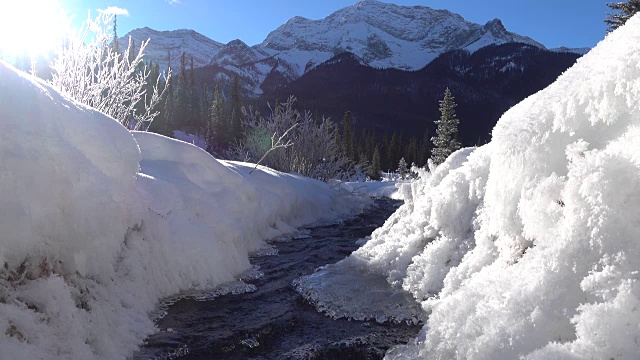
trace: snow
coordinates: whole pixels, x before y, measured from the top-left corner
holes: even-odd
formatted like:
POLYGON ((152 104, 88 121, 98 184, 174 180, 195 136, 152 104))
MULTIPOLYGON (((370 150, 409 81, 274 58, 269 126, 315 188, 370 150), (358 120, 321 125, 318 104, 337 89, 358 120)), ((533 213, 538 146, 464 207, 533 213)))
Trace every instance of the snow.
POLYGON ((199 297, 218 294, 220 285, 232 283, 251 267, 248 254, 266 248, 265 240, 291 232, 301 225, 336 221, 362 210, 370 201, 344 190, 334 190, 321 182, 260 167, 252 173, 253 165, 218 161, 197 146, 151 133, 129 132, 115 120, 66 98, 47 85, 0 62, 0 213, 0 265, 0 358, 33 359, 72 359, 125 358, 134 352, 146 336, 155 331, 152 317, 159 300, 183 292, 200 291, 199 297))
MULTIPOLYGON (((380 275, 397 288, 409 291, 422 305, 428 319, 416 342, 394 348, 387 353, 388 359, 636 359, 640 350, 640 285, 638 273, 640 257, 640 179, 640 59, 640 15, 636 15, 623 27, 610 34, 547 88, 529 97, 503 115, 494 129, 492 141, 485 146, 458 150, 432 172, 423 172, 420 179, 413 183, 403 206, 357 251, 333 267, 335 274, 355 268, 368 276, 380 275)), ((326 279, 315 285, 335 289, 332 279, 326 279)), ((335 304, 339 311, 357 310, 345 303, 335 304)), ((341 292, 351 291, 343 285, 341 292)))
POLYGON ((385 197, 397 200, 404 200, 404 194, 403 190, 411 181, 394 180, 396 181, 376 181, 354 182, 350 182, 342 183, 341 186, 342 186, 350 191, 371 197, 385 197))
POLYGON ((253 47, 304 69, 307 63, 319 64, 334 56, 337 50, 346 50, 365 60, 368 65, 377 68, 395 68, 405 70, 417 70, 422 68, 442 53, 456 49, 466 49, 474 51, 484 46, 509 42, 518 42, 530 44, 544 49, 543 45, 529 38, 506 31, 499 20, 492 21, 484 26, 464 20, 461 16, 445 10, 437 10, 422 6, 402 6, 371 0, 366 0, 339 10, 323 19, 311 20, 299 17, 293 18, 269 34, 263 42, 253 47))
POLYGON ((178 130, 174 130, 173 133, 173 138, 194 145, 203 149, 206 149, 207 145, 205 140, 201 137, 194 135, 183 132, 185 131, 178 130))
POLYGON ((213 57, 220 52, 224 45, 205 36, 193 30, 183 29, 168 31, 158 31, 146 27, 133 30, 118 40, 123 47, 127 45, 130 36, 138 50, 141 42, 151 39, 145 51, 145 61, 158 62, 160 69, 166 71, 170 64, 174 70, 179 69, 180 59, 183 52, 187 54, 187 65, 188 67, 192 56, 194 67, 201 67, 209 65, 213 57))

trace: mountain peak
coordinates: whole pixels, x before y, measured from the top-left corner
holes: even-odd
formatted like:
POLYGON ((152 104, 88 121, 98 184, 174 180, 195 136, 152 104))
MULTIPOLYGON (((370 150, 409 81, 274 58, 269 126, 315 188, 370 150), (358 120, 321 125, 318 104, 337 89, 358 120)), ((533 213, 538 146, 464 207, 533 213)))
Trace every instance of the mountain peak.
POLYGON ((246 43, 239 39, 234 39, 226 44, 227 47, 232 47, 247 48, 249 47, 246 43))
POLYGON ((487 32, 489 32, 496 36, 501 37, 507 36, 508 32, 504 26, 501 20, 497 18, 496 18, 484 24, 483 29, 487 32))
POLYGON ((361 0, 353 5, 340 9, 321 20, 311 20, 299 17, 294 17, 268 35, 264 42, 255 47, 272 56, 276 56, 293 64, 299 75, 312 66, 324 62, 336 55, 346 51, 354 54, 370 66, 381 68, 395 68, 407 70, 416 70, 423 67, 440 54, 449 50, 462 49, 474 51, 484 46, 512 42, 520 42, 543 48, 545 47, 529 38, 508 32, 500 19, 491 20, 484 25, 477 24, 467 21, 461 16, 446 10, 438 10, 423 6, 404 6, 373 0, 361 0))
POLYGON ((166 69, 170 66, 169 61, 171 58, 171 64, 174 68, 178 64, 178 60, 183 52, 193 57, 194 65, 196 67, 206 66, 211 61, 212 55, 221 49, 223 44, 213 40, 191 29, 182 29, 166 31, 159 31, 147 27, 135 29, 124 35, 121 39, 120 44, 127 44, 130 35, 137 47, 143 41, 151 39, 145 51, 145 58, 153 61, 157 61, 162 69, 166 69))
POLYGON ((490 29, 498 29, 506 31, 506 30, 502 22, 499 18, 494 18, 494 19, 488 22, 484 25, 485 28, 490 29))

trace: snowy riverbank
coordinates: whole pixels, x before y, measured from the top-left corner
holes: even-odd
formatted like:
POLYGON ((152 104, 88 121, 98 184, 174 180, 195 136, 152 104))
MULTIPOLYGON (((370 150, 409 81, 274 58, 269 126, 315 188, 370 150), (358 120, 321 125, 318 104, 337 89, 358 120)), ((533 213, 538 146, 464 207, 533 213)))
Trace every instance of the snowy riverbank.
POLYGON ((144 338, 155 330, 149 315, 160 298, 185 290, 213 288, 230 281, 250 267, 248 254, 265 246, 264 240, 291 231, 304 224, 334 221, 361 211, 370 200, 330 188, 322 182, 261 168, 250 174, 252 165, 218 161, 193 145, 148 133, 131 133, 114 120, 67 99, 45 84, 0 62, 0 219, 0 324, 0 346, 3 358, 61 359, 124 358, 133 352, 144 338))
POLYGON ((462 149, 454 154, 432 174, 423 173, 421 180, 413 184, 406 202, 364 246, 337 265, 344 268, 335 270, 341 274, 354 268, 385 276, 388 281, 411 292, 430 316, 415 344, 397 348, 386 355, 394 359, 636 359, 640 351, 640 283, 638 273, 640 266, 640 152, 640 15, 636 15, 627 25, 612 33, 547 88, 528 98, 505 113, 494 129, 492 142, 479 148, 462 149))

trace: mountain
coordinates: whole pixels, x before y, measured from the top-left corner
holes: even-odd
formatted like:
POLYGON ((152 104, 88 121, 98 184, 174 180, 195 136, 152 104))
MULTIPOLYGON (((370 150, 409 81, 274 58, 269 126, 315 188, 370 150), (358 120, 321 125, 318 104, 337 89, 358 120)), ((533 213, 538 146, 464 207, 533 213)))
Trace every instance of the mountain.
POLYGON ((406 71, 395 69, 376 69, 366 65, 361 58, 353 54, 343 53, 316 67, 298 79, 269 94, 270 99, 284 99, 290 94, 296 94, 300 108, 311 109, 339 121, 346 110, 351 110, 354 127, 375 129, 379 135, 384 131, 404 130, 405 137, 414 136, 421 137, 426 128, 430 134, 435 134, 435 121, 440 117, 438 105, 446 88, 450 88, 456 99, 458 116, 460 120, 459 131, 460 140, 466 146, 489 141, 491 130, 504 112, 528 96, 546 87, 568 68, 575 63, 579 55, 569 52, 557 52, 522 43, 507 43, 500 45, 490 45, 472 53, 465 50, 453 50, 443 54, 418 71, 406 71))
POLYGON ((179 65, 180 57, 183 52, 193 57, 194 67, 201 67, 210 64, 212 57, 223 48, 223 44, 213 40, 193 30, 184 29, 169 31, 157 31, 144 26, 144 28, 134 29, 118 40, 122 46, 127 46, 130 36, 138 49, 141 42, 151 39, 145 50, 145 60, 154 62, 158 62, 162 69, 168 68, 169 62, 169 53, 171 58, 171 64, 174 69, 179 65))
POLYGON ((436 10, 423 6, 400 6, 373 0, 365 0, 335 12, 322 20, 311 20, 301 17, 295 17, 268 35, 264 42, 255 47, 295 65, 298 75, 344 51, 348 51, 363 59, 367 65, 377 68, 393 68, 405 70, 419 70, 442 53, 456 49, 465 49, 474 51, 486 45, 513 42, 525 43, 544 48, 543 45, 529 38, 508 32, 499 19, 495 19, 482 26, 465 20, 461 16, 445 10, 436 10))
MULTIPOLYGON (((378 133, 402 129, 413 135, 422 135, 426 129, 433 133, 438 115, 438 102, 448 86, 456 97, 461 123, 461 140, 465 146, 489 140, 491 130, 502 113, 523 99, 547 86, 589 49, 556 48, 550 49, 530 38, 507 31, 499 18, 482 25, 470 22, 456 14, 423 6, 400 6, 373 0, 365 0, 339 10, 320 20, 294 17, 270 33, 262 43, 250 46, 238 39, 223 45, 190 30, 158 32, 147 28, 132 31, 134 40, 152 37, 147 59, 166 64, 167 52, 177 59, 182 51, 194 56, 195 76, 199 83, 208 83, 210 90, 216 82, 221 81, 224 93, 228 93, 232 78, 238 76, 244 88, 245 102, 258 106, 294 95, 299 99, 299 106, 339 120, 346 110, 351 110, 356 127, 377 129, 378 133)), ((179 64, 172 60, 174 68, 179 64)))
MULTIPOLYGON (((171 52, 172 59, 177 59, 183 51, 194 57, 194 65, 199 68, 208 65, 219 70, 217 77, 224 79, 237 75, 242 78, 247 94, 258 95, 264 93, 263 84, 267 81, 267 88, 273 78, 295 80, 316 66, 343 52, 350 52, 362 59, 363 63, 373 68, 390 68, 404 70, 419 70, 443 53, 453 50, 462 49, 473 52, 487 45, 510 43, 522 43, 545 49, 543 45, 527 37, 507 31, 499 19, 495 19, 483 25, 472 23, 446 10, 437 10, 423 6, 401 6, 374 0, 365 0, 339 10, 321 20, 312 20, 301 17, 294 17, 270 33, 262 43, 250 46, 238 39, 223 45, 191 30, 180 30, 160 32, 147 28, 133 30, 123 38, 125 44, 129 34, 137 42, 148 38, 152 39, 147 51, 147 60, 158 61, 163 69, 167 64, 167 53, 171 52)), ((171 63, 177 67, 177 60, 171 63)))

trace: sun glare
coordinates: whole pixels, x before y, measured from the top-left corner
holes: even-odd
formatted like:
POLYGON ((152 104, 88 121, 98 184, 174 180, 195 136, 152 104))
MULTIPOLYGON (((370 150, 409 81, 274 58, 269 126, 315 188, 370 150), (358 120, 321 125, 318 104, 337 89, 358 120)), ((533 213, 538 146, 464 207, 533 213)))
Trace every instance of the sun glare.
POLYGON ((45 55, 55 48, 57 42, 64 35, 68 25, 68 21, 64 11, 56 0, 18 0, 4 2, 0 14, 0 57, 12 57, 23 55, 40 56, 45 55))

